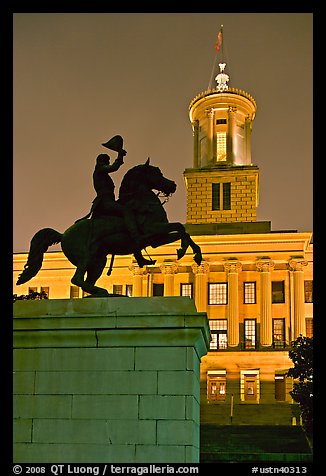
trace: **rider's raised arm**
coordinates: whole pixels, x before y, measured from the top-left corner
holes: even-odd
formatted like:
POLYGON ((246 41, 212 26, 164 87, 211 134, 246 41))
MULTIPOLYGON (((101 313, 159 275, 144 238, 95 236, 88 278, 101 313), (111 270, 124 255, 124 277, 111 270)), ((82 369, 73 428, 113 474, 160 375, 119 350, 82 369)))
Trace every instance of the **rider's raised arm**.
POLYGON ((119 151, 117 159, 114 161, 112 165, 110 164, 105 164, 103 167, 104 170, 108 173, 114 172, 118 170, 123 163, 123 156, 126 155, 126 150, 125 152, 122 148, 121 151, 119 151))

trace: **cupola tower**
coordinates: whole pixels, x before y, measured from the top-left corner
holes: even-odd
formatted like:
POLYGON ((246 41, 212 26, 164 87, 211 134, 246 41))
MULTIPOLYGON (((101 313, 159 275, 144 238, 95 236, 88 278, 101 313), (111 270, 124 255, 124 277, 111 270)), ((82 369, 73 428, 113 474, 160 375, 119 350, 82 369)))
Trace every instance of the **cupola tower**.
MULTIPOLYGON (((219 71, 215 78, 216 86, 197 95, 191 102, 189 108, 189 115, 193 131, 193 166, 184 170, 184 176, 187 193, 187 223, 192 224, 202 223, 241 222, 256 222, 256 210, 258 205, 259 179, 259 168, 252 163, 251 148, 251 139, 252 127, 256 112, 256 103, 253 97, 245 91, 228 87, 229 77, 225 71, 226 65, 222 58, 219 64, 219 71)), ((221 28, 216 46, 218 59, 219 47, 224 42, 221 28)))

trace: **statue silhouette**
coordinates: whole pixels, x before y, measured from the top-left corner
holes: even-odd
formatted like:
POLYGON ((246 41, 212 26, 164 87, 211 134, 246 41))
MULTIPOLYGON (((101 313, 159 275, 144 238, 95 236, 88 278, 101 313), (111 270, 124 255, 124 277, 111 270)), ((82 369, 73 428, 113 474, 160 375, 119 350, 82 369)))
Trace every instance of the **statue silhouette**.
POLYGON ((153 190, 161 192, 166 196, 173 194, 177 188, 175 182, 164 177, 160 169, 151 165, 148 158, 145 164, 138 165, 130 169, 124 176, 119 190, 118 207, 122 207, 133 215, 137 228, 140 232, 137 242, 131 237, 123 214, 116 213, 109 216, 103 213, 103 205, 95 205, 90 211, 96 215, 91 219, 87 219, 90 214, 76 222, 62 234, 51 228, 45 228, 37 232, 32 239, 27 262, 17 281, 17 285, 25 283, 35 276, 41 268, 44 254, 50 246, 56 243, 61 243, 62 250, 66 257, 77 268, 70 282, 80 287, 89 294, 96 297, 103 296, 110 296, 107 290, 96 286, 96 282, 102 274, 106 264, 108 254, 112 255, 109 274, 112 268, 114 255, 138 254, 143 247, 150 246, 155 248, 159 246, 181 240, 181 247, 177 251, 177 259, 182 258, 190 245, 194 253, 194 259, 197 264, 201 264, 202 258, 200 247, 193 241, 180 222, 169 223, 167 215, 157 194, 153 190))

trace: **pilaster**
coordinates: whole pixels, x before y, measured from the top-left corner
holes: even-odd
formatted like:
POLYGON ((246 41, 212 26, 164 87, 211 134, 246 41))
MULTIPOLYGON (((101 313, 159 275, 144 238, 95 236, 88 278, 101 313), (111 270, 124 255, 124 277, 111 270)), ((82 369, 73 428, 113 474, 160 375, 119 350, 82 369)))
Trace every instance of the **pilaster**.
POLYGON ((308 263, 303 257, 299 257, 297 258, 292 258, 289 262, 289 267, 293 274, 294 300, 294 323, 293 336, 295 340, 300 334, 305 335, 306 333, 305 319, 304 298, 304 273, 303 269, 308 263))
POLYGON ((204 312, 207 310, 208 296, 208 283, 209 263, 203 262, 198 266, 195 262, 192 266, 192 270, 195 275, 195 301, 196 307, 199 312, 204 312))
POLYGON ((178 270, 178 266, 176 263, 172 262, 165 262, 160 265, 160 269, 164 276, 164 296, 173 296, 174 294, 174 276, 177 272, 178 270))
POLYGON ((130 272, 131 270, 133 274, 133 297, 139 297, 143 296, 143 278, 147 273, 147 269, 145 268, 140 268, 137 263, 133 263, 129 268, 130 272))
POLYGON ((269 258, 263 258, 256 262, 257 269, 260 273, 260 342, 261 346, 268 347, 272 345, 272 304, 271 281, 271 273, 274 268, 274 262, 269 258))
POLYGON ((239 344, 239 307, 238 284, 238 274, 242 267, 241 263, 236 259, 231 259, 224 263, 224 268, 228 276, 228 347, 237 347, 239 344))

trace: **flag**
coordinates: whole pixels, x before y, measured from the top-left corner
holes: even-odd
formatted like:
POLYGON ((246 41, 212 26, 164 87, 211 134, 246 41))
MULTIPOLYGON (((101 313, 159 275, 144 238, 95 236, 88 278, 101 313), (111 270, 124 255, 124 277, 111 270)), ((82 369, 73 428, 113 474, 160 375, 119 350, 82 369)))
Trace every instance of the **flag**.
POLYGON ((220 30, 218 34, 216 43, 215 46, 216 52, 217 54, 222 43, 222 30, 220 30))

